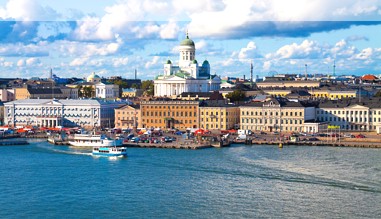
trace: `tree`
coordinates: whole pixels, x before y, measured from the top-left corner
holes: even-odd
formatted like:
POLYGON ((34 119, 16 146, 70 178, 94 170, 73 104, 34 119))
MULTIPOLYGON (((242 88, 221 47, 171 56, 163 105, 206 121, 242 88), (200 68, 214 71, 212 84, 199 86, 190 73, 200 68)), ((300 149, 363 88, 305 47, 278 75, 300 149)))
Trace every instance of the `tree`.
POLYGON ((95 96, 95 92, 93 88, 89 86, 85 87, 83 89, 83 97, 87 98, 91 98, 91 97, 95 96))
POLYGON ((152 80, 145 80, 147 81, 143 81, 141 86, 143 91, 143 93, 144 93, 149 96, 153 96, 154 94, 154 84, 152 80))
POLYGON ((227 96, 225 97, 230 99, 230 102, 243 101, 245 97, 245 93, 241 90, 236 90, 226 95, 227 96))

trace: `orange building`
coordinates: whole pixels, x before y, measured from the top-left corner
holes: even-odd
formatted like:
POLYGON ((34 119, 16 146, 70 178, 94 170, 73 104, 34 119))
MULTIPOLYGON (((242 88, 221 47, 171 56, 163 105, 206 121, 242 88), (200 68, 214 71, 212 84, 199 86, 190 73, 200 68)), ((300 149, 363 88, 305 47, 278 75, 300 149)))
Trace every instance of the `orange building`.
POLYGON ((142 128, 151 128, 174 129, 185 130, 188 128, 197 128, 199 121, 199 101, 183 101, 179 100, 169 101, 164 101, 156 100, 154 101, 142 101, 141 106, 142 128))
POLYGON ((119 108, 115 109, 115 126, 116 128, 127 129, 131 129, 135 127, 139 127, 141 124, 141 119, 140 106, 138 105, 126 105, 119 108))

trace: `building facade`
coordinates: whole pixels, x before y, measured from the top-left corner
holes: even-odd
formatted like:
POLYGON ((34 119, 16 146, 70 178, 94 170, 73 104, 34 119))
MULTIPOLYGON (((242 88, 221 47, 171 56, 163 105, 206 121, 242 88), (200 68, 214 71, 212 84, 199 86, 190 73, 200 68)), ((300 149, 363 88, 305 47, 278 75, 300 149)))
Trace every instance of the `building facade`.
POLYGON ((254 102, 240 107, 240 129, 255 131, 267 131, 274 132, 272 131, 293 132, 302 132, 304 129, 304 121, 315 120, 315 107, 303 105, 301 102, 292 102, 282 99, 271 98, 263 102, 254 102))
POLYGON ((341 130, 346 131, 377 131, 378 127, 381 127, 381 104, 380 106, 381 98, 364 99, 359 102, 359 99, 352 99, 329 101, 324 101, 320 102, 319 106, 316 110, 316 116, 317 120, 322 122, 326 122, 333 126, 338 126, 341 130))
POLYGON ((132 129, 136 127, 136 128, 141 126, 141 118, 140 105, 126 105, 119 108, 115 109, 115 126, 116 128, 127 129, 132 129))
POLYGON ((199 101, 162 101, 158 100, 156 101, 141 101, 140 105, 141 109, 141 120, 142 128, 151 128, 174 129, 185 130, 188 128, 197 128, 199 121, 199 101))
POLYGON ((118 98, 119 98, 119 85, 104 83, 100 82, 100 83, 95 84, 95 94, 97 98, 109 99, 118 98))
POLYGON ((221 105, 211 106, 200 106, 200 122, 199 127, 203 129, 214 130, 225 130, 234 129, 240 122, 240 109, 238 106, 225 104, 219 104, 221 105))
POLYGON ((200 66, 196 59, 196 52, 194 43, 187 34, 186 38, 180 43, 179 50, 179 61, 178 65, 174 65, 169 59, 164 66, 164 74, 157 77, 154 81, 154 95, 158 97, 166 97, 175 96, 185 92, 208 92, 220 89, 221 79, 216 75, 210 75, 210 64, 206 59, 200 66))
POLYGON ((114 109, 119 107, 125 104, 121 102, 93 100, 90 99, 86 100, 65 100, 49 99, 51 100, 43 99, 26 99, 24 100, 20 100, 4 103, 4 124, 14 127, 20 126, 33 125, 41 127, 54 127, 58 126, 73 127, 78 126, 86 128, 103 127, 114 127, 114 120, 115 118, 114 109))

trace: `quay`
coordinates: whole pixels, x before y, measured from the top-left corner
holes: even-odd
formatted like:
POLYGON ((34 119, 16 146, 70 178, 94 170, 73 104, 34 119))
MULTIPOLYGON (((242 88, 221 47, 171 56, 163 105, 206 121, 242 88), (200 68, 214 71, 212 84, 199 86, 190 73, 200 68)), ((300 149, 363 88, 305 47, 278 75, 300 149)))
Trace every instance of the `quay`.
POLYGON ((173 143, 132 143, 124 144, 124 146, 131 147, 150 148, 157 148, 176 149, 190 149, 194 150, 199 149, 210 148, 213 146, 210 144, 191 144, 193 143, 187 144, 183 144, 175 142, 173 143))
POLYGON ((0 146, 4 146, 17 145, 26 145, 30 144, 26 141, 24 140, 20 140, 18 141, 0 141, 0 146))
POLYGON ((321 141, 301 141, 297 142, 283 141, 269 141, 257 140, 253 140, 247 139, 249 140, 243 140, 235 141, 232 143, 251 145, 277 145, 281 144, 284 146, 290 145, 295 146, 321 146, 342 147, 352 147, 371 148, 381 148, 381 142, 361 141, 343 141, 339 142, 321 141))

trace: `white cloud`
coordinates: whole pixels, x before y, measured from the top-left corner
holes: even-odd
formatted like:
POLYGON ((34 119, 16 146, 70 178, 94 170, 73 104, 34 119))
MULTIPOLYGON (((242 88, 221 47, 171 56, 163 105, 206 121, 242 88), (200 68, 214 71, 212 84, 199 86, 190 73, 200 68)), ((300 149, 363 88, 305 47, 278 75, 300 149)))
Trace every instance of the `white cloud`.
POLYGON ((23 59, 21 59, 17 61, 17 65, 18 67, 22 67, 25 66, 25 60, 23 59))
POLYGON ((12 19, 24 21, 50 21, 55 20, 60 16, 56 11, 49 7, 44 7, 39 4, 37 0, 9 0, 5 7, 0 7, 0 18, 7 19, 12 19))
POLYGON ((32 57, 34 58, 30 58, 26 59, 25 64, 26 62, 27 67, 28 66, 40 65, 41 63, 40 59, 36 58, 32 57))
POLYGON ((123 66, 128 64, 129 60, 129 58, 127 57, 123 58, 116 58, 112 59, 113 65, 115 67, 123 66))
POLYGON ((147 69, 152 68, 152 67, 157 65, 160 59, 160 57, 158 56, 154 56, 152 60, 147 62, 146 61, 145 68, 147 69))
POLYGON ((86 64, 84 63, 87 63, 89 59, 88 57, 84 57, 80 58, 76 58, 70 62, 69 66, 82 66, 86 64))
POLYGON ((248 61, 254 58, 255 58, 259 57, 257 47, 255 43, 256 42, 250 41, 247 45, 246 47, 241 49, 238 55, 238 58, 242 61, 248 61))
POLYGON ((321 46, 315 41, 308 40, 304 40, 301 44, 291 43, 293 44, 283 46, 275 52, 275 54, 269 56, 269 55, 265 56, 268 58, 272 58, 271 57, 279 59, 307 59, 307 58, 311 59, 322 58, 324 55, 324 53, 321 46))

